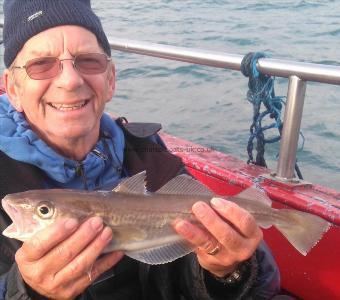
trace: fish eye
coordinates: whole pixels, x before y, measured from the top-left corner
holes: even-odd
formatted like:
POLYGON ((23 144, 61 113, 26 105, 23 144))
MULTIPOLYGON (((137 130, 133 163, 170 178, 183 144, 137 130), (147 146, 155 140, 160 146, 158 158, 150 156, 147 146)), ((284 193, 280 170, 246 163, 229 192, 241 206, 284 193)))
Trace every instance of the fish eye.
POLYGON ((51 203, 47 202, 42 202, 40 203, 39 203, 36 209, 36 211, 39 217, 44 218, 42 219, 47 219, 52 217, 54 213, 54 207, 51 203))

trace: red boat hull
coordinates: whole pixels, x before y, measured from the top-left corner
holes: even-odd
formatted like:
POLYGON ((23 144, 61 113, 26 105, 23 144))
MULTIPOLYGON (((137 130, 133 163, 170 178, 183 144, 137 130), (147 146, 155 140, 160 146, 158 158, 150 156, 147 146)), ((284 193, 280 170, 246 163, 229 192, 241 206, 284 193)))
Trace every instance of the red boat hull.
POLYGON ((264 231, 264 239, 272 250, 280 269, 282 280, 282 289, 301 299, 340 299, 340 261, 339 257, 340 251, 340 192, 316 185, 292 185, 278 182, 269 178, 270 170, 260 167, 247 164, 231 156, 215 151, 205 149, 201 146, 163 133, 162 137, 165 141, 170 151, 182 158, 191 174, 205 184, 217 194, 222 195, 235 195, 247 187, 256 185, 264 189, 273 201, 273 207, 280 208, 291 208, 315 214, 327 220, 332 224, 331 228, 306 257, 297 252, 275 227, 264 231))

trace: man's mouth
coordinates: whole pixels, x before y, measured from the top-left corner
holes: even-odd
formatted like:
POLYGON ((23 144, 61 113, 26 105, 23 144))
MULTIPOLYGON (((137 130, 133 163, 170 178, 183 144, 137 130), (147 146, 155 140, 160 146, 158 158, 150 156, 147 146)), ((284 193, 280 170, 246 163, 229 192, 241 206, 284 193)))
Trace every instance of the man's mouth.
POLYGON ((79 109, 85 106, 89 101, 90 100, 85 100, 75 103, 66 104, 60 103, 49 103, 47 104, 54 108, 60 111, 70 111, 79 109))

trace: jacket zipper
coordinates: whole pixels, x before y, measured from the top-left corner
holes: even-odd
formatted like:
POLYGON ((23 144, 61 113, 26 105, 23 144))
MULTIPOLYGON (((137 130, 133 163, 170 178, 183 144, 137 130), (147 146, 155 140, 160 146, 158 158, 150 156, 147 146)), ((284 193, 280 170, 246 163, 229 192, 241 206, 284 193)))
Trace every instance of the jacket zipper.
POLYGON ((84 167, 82 163, 80 163, 76 168, 76 175, 81 178, 81 179, 83 183, 85 191, 86 190, 88 190, 87 180, 86 177, 86 173, 84 167))

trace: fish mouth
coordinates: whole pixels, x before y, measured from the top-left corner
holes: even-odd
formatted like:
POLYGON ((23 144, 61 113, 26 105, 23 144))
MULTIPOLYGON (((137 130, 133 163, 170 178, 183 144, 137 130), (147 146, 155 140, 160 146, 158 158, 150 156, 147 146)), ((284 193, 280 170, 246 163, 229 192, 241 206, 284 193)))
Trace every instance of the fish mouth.
POLYGON ((5 237, 14 238, 19 240, 24 241, 30 238, 33 234, 38 226, 38 224, 32 217, 24 216, 22 214, 14 205, 10 203, 10 197, 6 196, 2 201, 2 206, 5 211, 11 219, 14 222, 8 226, 2 233, 5 237))

